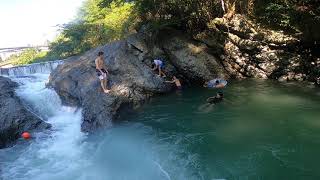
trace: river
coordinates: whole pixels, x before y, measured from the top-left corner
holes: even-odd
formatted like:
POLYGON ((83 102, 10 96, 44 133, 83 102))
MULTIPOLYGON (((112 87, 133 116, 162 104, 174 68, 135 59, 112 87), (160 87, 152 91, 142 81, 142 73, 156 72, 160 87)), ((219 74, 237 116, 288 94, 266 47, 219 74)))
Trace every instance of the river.
POLYGON ((210 106, 205 105, 206 98, 215 94, 215 91, 202 88, 189 88, 181 92, 174 92, 169 95, 154 98, 148 103, 136 111, 121 115, 111 128, 105 129, 90 135, 80 132, 81 114, 81 109, 62 106, 57 94, 52 90, 44 88, 49 74, 35 74, 12 79, 22 84, 16 92, 34 112, 54 126, 51 131, 33 134, 34 138, 30 141, 19 140, 14 147, 0 150, 0 179, 7 180, 22 180, 26 179, 39 180, 129 180, 175 180, 270 179, 300 179, 307 180, 320 179, 320 174, 318 161, 320 156, 320 94, 318 89, 302 84, 289 83, 285 84, 269 81, 248 80, 232 82, 224 89, 225 100, 219 104, 210 106))

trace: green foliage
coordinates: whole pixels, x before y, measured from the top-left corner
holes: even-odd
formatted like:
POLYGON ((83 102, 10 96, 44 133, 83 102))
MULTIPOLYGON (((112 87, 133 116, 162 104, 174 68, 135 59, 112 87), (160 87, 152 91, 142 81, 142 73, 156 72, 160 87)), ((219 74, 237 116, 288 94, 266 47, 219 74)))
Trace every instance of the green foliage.
POLYGON ((253 15, 267 24, 274 27, 288 31, 299 32, 308 30, 308 34, 312 34, 309 39, 317 38, 318 30, 317 25, 320 20, 320 9, 317 0, 246 0, 242 1, 230 0, 224 0, 225 6, 227 12, 223 12, 220 0, 127 0, 86 0, 81 8, 77 18, 75 21, 63 26, 60 34, 50 45, 50 52, 43 59, 48 60, 65 58, 71 56, 80 54, 92 48, 123 38, 135 29, 139 29, 143 26, 146 30, 156 31, 167 27, 171 27, 193 33, 201 32, 208 27, 208 23, 217 17, 222 17, 225 13, 246 13, 253 15), (300 23, 303 21, 307 23, 300 23))
POLYGON ((320 35, 319 31, 320 25, 320 11, 319 0, 255 0, 255 15, 258 20, 263 20, 260 22, 264 23, 270 27, 281 30, 283 30, 287 33, 294 33, 301 34, 303 40, 309 42, 309 43, 320 40, 320 35))
POLYGON ((273 3, 269 3, 266 7, 265 9, 265 13, 264 17, 266 21, 270 24, 274 24, 284 28, 290 28, 291 17, 289 15, 290 8, 288 6, 280 4, 273 3))
POLYGON ((223 14, 220 2, 220 0, 210 0, 212 1, 204 0, 160 0, 136 0, 136 8, 140 16, 145 23, 149 22, 153 25, 160 27, 171 26, 186 30, 191 32, 200 31, 206 28, 208 22, 214 18, 223 14))
POLYGON ((123 38, 133 30, 137 24, 142 25, 148 25, 150 30, 157 30, 166 27, 171 26, 190 31, 198 31, 205 28, 210 19, 211 19, 222 13, 221 6, 219 5, 220 1, 216 0, 211 1, 203 0, 196 1, 192 0, 155 0, 137 0, 132 2, 125 0, 87 0, 83 5, 76 21, 63 27, 61 33, 50 45, 51 50, 48 54, 49 57, 64 58, 82 53, 90 49, 107 43, 116 40, 123 38))
POLYGON ((60 58, 64 58, 82 53, 90 49, 107 43, 116 40, 123 38, 134 24, 133 20, 135 16, 133 9, 134 5, 133 3, 123 2, 119 0, 117 1, 93 0, 87 0, 81 9, 81 13, 79 14, 78 19, 74 22, 64 26, 61 33, 50 45, 50 50, 51 50, 48 54, 52 59, 53 57, 60 58))
POLYGON ((38 62, 42 61, 43 59, 47 54, 47 52, 41 52, 36 49, 32 48, 25 50, 20 54, 18 55, 13 55, 9 57, 7 61, 10 62, 12 62, 13 65, 23 65, 38 62))

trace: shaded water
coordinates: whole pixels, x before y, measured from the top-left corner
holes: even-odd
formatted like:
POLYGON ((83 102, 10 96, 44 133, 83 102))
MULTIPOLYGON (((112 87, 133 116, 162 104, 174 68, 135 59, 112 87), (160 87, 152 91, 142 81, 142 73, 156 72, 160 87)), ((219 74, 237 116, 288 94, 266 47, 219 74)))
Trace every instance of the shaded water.
POLYGON ((53 131, 37 134, 35 140, 28 142, 20 141, 17 146, 0 151, 0 166, 2 179, 44 179, 49 180, 62 179, 127 180, 155 180, 170 179, 174 180, 197 179, 211 180, 220 179, 319 179, 320 175, 318 162, 320 149, 320 98, 319 89, 291 84, 284 85, 268 81, 256 81, 250 80, 238 82, 233 82, 224 90, 225 99, 222 103, 212 106, 206 106, 204 102, 208 96, 214 95, 215 91, 206 89, 191 89, 156 98, 134 113, 123 115, 120 119, 112 128, 104 130, 93 135, 87 135, 80 132, 81 110, 61 106, 59 99, 53 91, 44 88, 45 77, 39 76, 33 78, 20 79, 24 84, 17 92, 39 114, 53 124, 53 131))

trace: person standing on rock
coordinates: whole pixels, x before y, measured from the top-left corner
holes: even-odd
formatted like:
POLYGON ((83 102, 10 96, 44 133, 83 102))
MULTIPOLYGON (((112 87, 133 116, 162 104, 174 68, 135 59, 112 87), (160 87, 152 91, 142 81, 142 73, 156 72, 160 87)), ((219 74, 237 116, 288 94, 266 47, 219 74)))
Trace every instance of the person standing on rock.
POLYGON ((109 73, 107 70, 106 65, 105 67, 104 56, 103 58, 104 53, 100 51, 98 54, 98 56, 95 61, 97 75, 101 83, 101 86, 103 90, 105 93, 109 93, 111 91, 107 89, 107 76, 109 73))
POLYGON ((166 77, 165 73, 162 71, 164 67, 164 65, 163 61, 159 60, 160 59, 155 59, 153 63, 153 71, 157 69, 158 69, 159 74, 160 78, 163 74, 163 77, 166 77))

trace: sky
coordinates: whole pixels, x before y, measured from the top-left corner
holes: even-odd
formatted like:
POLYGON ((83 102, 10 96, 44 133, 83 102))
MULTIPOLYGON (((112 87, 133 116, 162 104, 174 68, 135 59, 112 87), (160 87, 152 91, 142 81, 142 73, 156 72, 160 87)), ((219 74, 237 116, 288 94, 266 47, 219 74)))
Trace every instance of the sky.
POLYGON ((78 11, 78 9, 82 4, 84 0, 0 0, 0 48, 9 47, 14 47, 32 45, 40 45, 44 44, 47 40, 51 41, 58 34, 58 30, 57 25, 62 24, 68 23, 74 19, 78 11))

